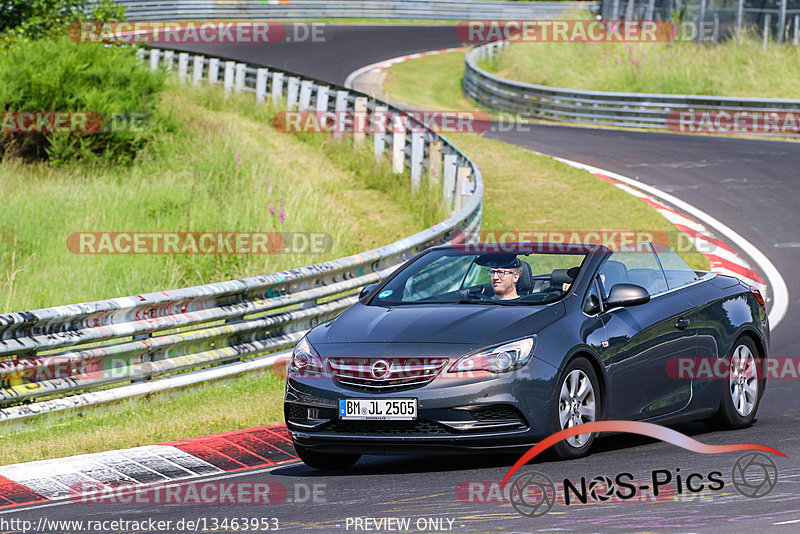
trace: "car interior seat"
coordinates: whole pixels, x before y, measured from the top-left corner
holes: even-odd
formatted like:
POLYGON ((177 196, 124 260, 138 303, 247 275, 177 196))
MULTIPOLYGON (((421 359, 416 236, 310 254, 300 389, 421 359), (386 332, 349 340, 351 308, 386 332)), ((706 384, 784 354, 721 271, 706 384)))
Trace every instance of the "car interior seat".
POLYGON ((551 291, 557 289, 562 291, 563 284, 572 284, 580 268, 576 266, 569 269, 556 269, 552 271, 550 278, 550 286, 547 290, 551 291))
POLYGON ((526 295, 532 292, 533 286, 532 270, 530 264, 525 261, 521 261, 521 272, 516 284, 517 293, 520 295, 526 295))

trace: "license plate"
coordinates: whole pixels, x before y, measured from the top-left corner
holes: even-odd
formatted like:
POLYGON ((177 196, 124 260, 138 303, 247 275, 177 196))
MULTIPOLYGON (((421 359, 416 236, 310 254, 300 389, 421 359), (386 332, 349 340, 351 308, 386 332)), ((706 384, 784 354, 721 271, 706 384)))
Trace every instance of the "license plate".
POLYGON ((417 399, 401 399, 397 398, 385 399, 339 399, 339 418, 351 420, 415 420, 417 417, 417 399))

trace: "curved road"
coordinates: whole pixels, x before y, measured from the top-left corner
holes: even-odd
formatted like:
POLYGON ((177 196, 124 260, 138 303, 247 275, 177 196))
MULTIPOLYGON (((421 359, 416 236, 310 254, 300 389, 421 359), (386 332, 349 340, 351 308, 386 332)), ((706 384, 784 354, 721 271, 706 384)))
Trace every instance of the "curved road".
MULTIPOLYGON (((471 481, 489 490, 487 482, 501 480, 515 457, 367 457, 349 472, 323 476, 301 464, 268 470, 230 475, 234 481, 279 481, 301 497, 311 484, 322 484, 324 502, 286 502, 268 507, 222 506, 212 509, 188 506, 93 506, 66 504, 13 513, 15 517, 170 519, 198 516, 237 517, 277 517, 285 531, 315 530, 321 532, 367 531, 348 524, 347 517, 410 517, 412 532, 418 519, 441 518, 444 529, 461 532, 603 531, 664 530, 729 532, 758 528, 795 531, 800 524, 800 421, 795 379, 769 382, 756 425, 743 431, 711 433, 698 423, 674 427, 708 444, 758 443, 782 450, 789 458, 776 458, 780 480, 771 495, 757 499, 745 498, 731 486, 731 469, 739 454, 702 455, 629 434, 600 439, 592 456, 572 462, 544 462, 528 466, 560 480, 631 472, 637 480, 650 480, 654 469, 670 470, 673 475, 722 471, 725 487, 720 491, 682 492, 663 502, 611 501, 578 506, 558 504, 544 517, 530 518, 517 514, 508 503, 480 502, 488 493, 460 491, 471 481)), ((766 141, 537 125, 529 133, 497 133, 496 138, 541 152, 591 164, 637 179, 683 199, 725 223, 764 252, 784 276, 790 292, 789 311, 771 338, 773 356, 798 356, 800 342, 794 329, 800 322, 800 300, 794 289, 800 282, 800 184, 796 175, 800 162, 800 143, 766 141)), ((326 26, 326 43, 286 43, 278 45, 217 45, 192 49, 283 68, 341 84, 349 73, 362 66, 406 54, 460 45, 453 28, 421 26, 326 26)))

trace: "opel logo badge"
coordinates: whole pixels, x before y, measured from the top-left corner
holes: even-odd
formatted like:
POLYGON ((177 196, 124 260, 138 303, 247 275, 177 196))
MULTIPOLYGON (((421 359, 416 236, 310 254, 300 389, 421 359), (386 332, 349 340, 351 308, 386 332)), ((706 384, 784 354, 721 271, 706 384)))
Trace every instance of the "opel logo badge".
POLYGON ((372 364, 371 369, 371 374, 373 378, 378 379, 385 379, 389 374, 391 366, 390 362, 383 360, 377 360, 372 364))

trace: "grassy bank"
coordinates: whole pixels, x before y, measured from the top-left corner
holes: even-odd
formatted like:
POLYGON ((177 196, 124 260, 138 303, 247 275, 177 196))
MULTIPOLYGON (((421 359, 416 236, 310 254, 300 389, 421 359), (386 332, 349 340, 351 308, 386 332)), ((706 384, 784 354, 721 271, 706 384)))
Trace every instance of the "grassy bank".
POLYGON ((800 70, 786 66, 800 64, 800 48, 788 45, 784 46, 772 43, 765 49, 759 39, 747 38, 738 42, 733 40, 717 45, 700 45, 689 42, 637 44, 619 43, 514 43, 496 58, 481 65, 489 71, 501 77, 537 84, 576 89, 610 91, 774 98, 797 98, 800 93, 800 70))
POLYGON ((408 177, 391 174, 388 164, 376 164, 368 148, 355 152, 350 142, 334 143, 327 135, 299 136, 281 133, 270 125, 275 110, 267 106, 255 107, 250 96, 224 98, 221 88, 180 88, 173 86, 166 91, 161 106, 176 126, 174 132, 160 132, 130 167, 51 167, 45 164, 28 165, 12 161, 0 162, 0 192, 4 209, 0 211, 0 312, 11 312, 175 288, 262 274, 324 261, 390 243, 445 219, 448 215, 434 196, 411 195, 408 177), (69 235, 76 232, 325 232, 332 237, 332 248, 321 254, 195 255, 98 255, 74 254, 66 247, 69 235))

